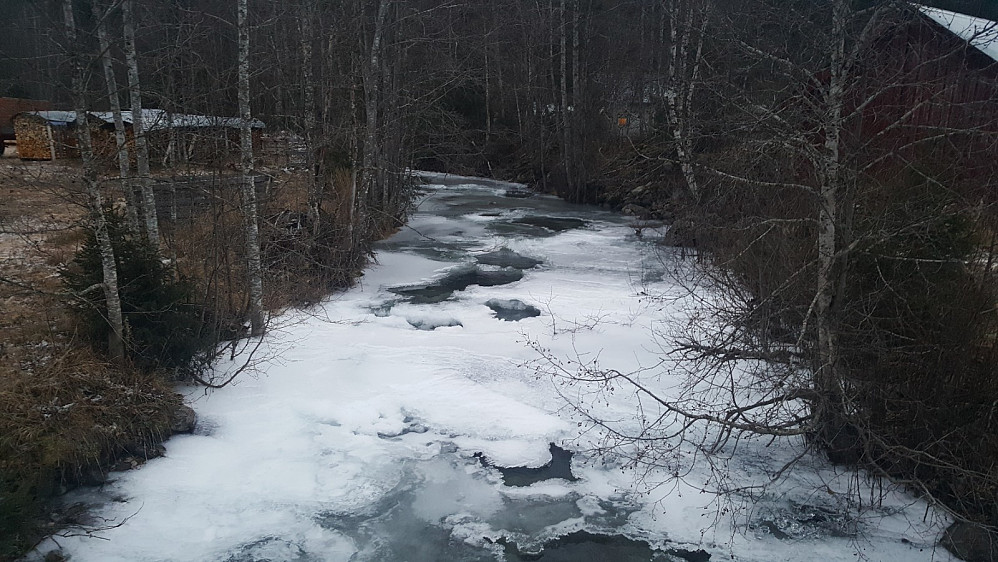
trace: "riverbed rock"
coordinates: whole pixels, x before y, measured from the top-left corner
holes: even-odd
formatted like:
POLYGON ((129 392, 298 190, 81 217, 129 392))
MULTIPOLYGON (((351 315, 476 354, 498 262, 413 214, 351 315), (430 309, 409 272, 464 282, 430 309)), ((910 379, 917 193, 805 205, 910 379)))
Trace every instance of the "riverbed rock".
POLYGON ((542 315, 541 311, 535 307, 516 299, 490 299, 485 303, 495 314, 496 318, 505 321, 517 321, 542 315))
POLYGON ((998 533, 978 525, 966 522, 954 522, 943 534, 940 544, 956 556, 968 562, 998 562, 998 533))
POLYGON ((631 203, 623 206, 621 212, 626 215, 633 216, 640 218, 648 218, 652 214, 650 210, 642 206, 631 203))
POLYGON ((45 554, 43 561, 46 562, 64 562, 69 559, 65 555, 61 550, 52 550, 45 554))
POLYGON ((187 433, 192 433, 196 425, 197 417, 195 411, 187 405, 181 405, 172 413, 170 429, 174 434, 187 433))
POLYGON ((541 261, 533 258, 521 255, 508 248, 504 247, 497 250, 476 256, 476 260, 479 264, 503 267, 509 267, 522 270, 534 268, 542 263, 541 261))

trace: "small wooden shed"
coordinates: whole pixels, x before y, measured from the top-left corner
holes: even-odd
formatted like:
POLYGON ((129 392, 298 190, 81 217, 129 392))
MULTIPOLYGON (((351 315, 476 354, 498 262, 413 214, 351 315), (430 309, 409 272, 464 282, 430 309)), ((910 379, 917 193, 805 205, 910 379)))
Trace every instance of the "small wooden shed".
POLYGON ((872 42, 864 89, 856 88, 857 98, 852 100, 855 129, 852 134, 871 163, 865 170, 889 179, 914 162, 931 163, 933 159, 943 158, 935 165, 948 167, 969 185, 978 185, 982 194, 993 200, 992 187, 997 178, 995 163, 998 157, 998 23, 949 11, 913 4, 914 16, 888 34, 883 34, 872 42))
MULTIPOLYGON (((141 114, 151 161, 165 165, 169 162, 195 162, 205 164, 224 160, 239 151, 241 119, 237 118, 174 113, 159 109, 145 109, 141 114)), ((91 117, 92 124, 96 129, 94 137, 95 150, 100 157, 109 160, 116 160, 117 147, 114 135, 114 118, 111 112, 92 112, 91 117)), ((122 119, 126 126, 127 145, 130 153, 134 156, 132 127, 133 119, 131 111, 122 111, 122 119)), ((254 118, 250 123, 255 151, 259 151, 264 123, 254 118)))

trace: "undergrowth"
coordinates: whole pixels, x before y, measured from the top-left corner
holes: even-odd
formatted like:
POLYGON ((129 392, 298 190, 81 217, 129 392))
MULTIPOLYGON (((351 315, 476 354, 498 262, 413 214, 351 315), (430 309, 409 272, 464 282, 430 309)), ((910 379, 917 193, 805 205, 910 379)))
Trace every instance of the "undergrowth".
POLYGON ((142 455, 169 435, 171 416, 182 400, 163 380, 134 369, 110 364, 86 348, 67 346, 44 351, 49 357, 34 361, 27 357, 10 357, 0 365, 0 444, 0 560, 12 560, 31 547, 46 534, 55 530, 47 519, 46 502, 52 496, 92 479, 92 475, 106 473, 115 459, 125 455, 142 455))

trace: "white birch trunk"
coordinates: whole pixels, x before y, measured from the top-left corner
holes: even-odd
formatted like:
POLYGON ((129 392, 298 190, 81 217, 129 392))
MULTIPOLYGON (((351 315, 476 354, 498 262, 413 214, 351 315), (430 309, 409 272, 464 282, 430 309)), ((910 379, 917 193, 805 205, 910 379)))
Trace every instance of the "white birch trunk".
MULTIPOLYGON (((73 55, 74 63, 72 82, 74 108, 77 117, 76 128, 77 139, 83 164, 83 178, 90 212, 101 258, 103 280, 102 287, 107 307, 107 319, 111 329, 108 340, 109 355, 116 361, 124 361, 123 320, 114 251, 111 241, 104 212, 102 199, 97 180, 98 175, 86 110, 84 78, 84 69, 78 53, 73 55)), ((69 47, 75 52, 76 42, 76 29, 72 0, 63 0, 63 15, 69 47)))
POLYGON ((97 32, 102 64, 110 106, 115 128, 115 137, 121 186, 126 198, 126 211, 128 220, 131 227, 136 233, 141 231, 133 187, 130 177, 130 160, 125 126, 122 115, 118 92, 118 87, 114 73, 107 31, 106 19, 110 14, 110 10, 106 13, 102 13, 95 1, 92 5, 93 14, 98 23, 97 32))
POLYGON ((155 198, 150 181, 149 156, 147 140, 143 121, 141 93, 135 39, 134 0, 125 0, 122 4, 122 11, 125 40, 125 52, 130 95, 132 124, 137 167, 137 173, 141 191, 143 215, 147 239, 152 246, 158 249, 160 239, 155 198))
POLYGON ((249 312, 252 336, 261 336, 264 332, 263 289, 259 239, 257 204, 253 170, 252 120, 250 104, 249 68, 250 46, 247 0, 237 0, 238 18, 238 98, 241 124, 240 131, 240 162, 242 178, 241 186, 245 233, 245 244, 249 293, 249 312))
POLYGON ((848 0, 837 0, 833 9, 832 33, 835 40, 831 55, 830 76, 825 105, 826 114, 823 125, 824 139, 819 197, 817 249, 818 267, 816 289, 815 318, 818 335, 818 369, 816 375, 815 386, 823 400, 816 405, 815 420, 821 430, 835 432, 837 424, 834 419, 841 404, 841 385, 838 363, 837 330, 834 299, 837 286, 837 277, 842 268, 837 265, 837 225, 839 210, 839 198, 843 188, 841 161, 841 136, 843 125, 843 109, 846 74, 846 19, 849 11, 848 0))
MULTIPOLYGON (((687 135, 689 114, 687 102, 692 100, 692 92, 696 78, 694 70, 693 76, 688 76, 685 70, 687 62, 689 41, 693 30, 692 26, 693 6, 689 7, 689 17, 680 36, 678 20, 681 16, 680 6, 676 0, 669 0, 669 37, 670 43, 666 69, 666 89, 665 94, 666 112, 678 159, 688 191, 694 200, 699 200, 700 194, 692 159, 692 143, 687 135), (687 87, 683 88, 684 82, 688 82, 687 87)), ((699 59, 702 51, 700 43, 697 50, 697 60, 692 62, 695 69, 699 67, 699 59)))

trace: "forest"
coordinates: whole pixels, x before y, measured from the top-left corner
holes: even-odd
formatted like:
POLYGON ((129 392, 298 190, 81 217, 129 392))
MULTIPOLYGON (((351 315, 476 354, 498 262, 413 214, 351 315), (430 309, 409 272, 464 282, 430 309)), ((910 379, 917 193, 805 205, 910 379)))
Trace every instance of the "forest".
MULTIPOLYGON (((420 188, 412 169, 522 182, 532 190, 625 212, 640 225, 670 225, 663 244, 680 249, 694 274, 689 287, 721 288, 702 320, 674 328, 685 382, 679 399, 666 399, 642 388, 667 413, 615 438, 617 447, 646 446, 643 462, 660 465, 685 439, 668 428, 702 426, 713 437, 694 444, 708 456, 743 439, 795 436, 836 464, 863 469, 926 500, 990 541, 998 537, 998 281, 998 196, 998 7, 984 0, 913 3, 888 0, 373 0, 367 1, 269 0, 4 0, 0 5, 0 99, 36 100, 38 110, 72 112, 63 142, 73 156, 39 162, 0 159, 0 548, 0 559, 15 559, 47 533, 47 501, 70 488, 100 482, 117 464, 151 459, 187 414, 171 386, 182 381, 219 389, 234 379, 212 369, 221 358, 243 357, 246 371, 273 316, 312 305, 355 283, 373 257, 372 244, 403 228, 420 188)), ((637 385, 631 375, 580 364, 560 375, 608 385, 637 385)), ((954 552, 968 559, 998 559, 994 546, 984 555, 954 552)), ((57 151, 50 119, 43 150, 57 151)))

